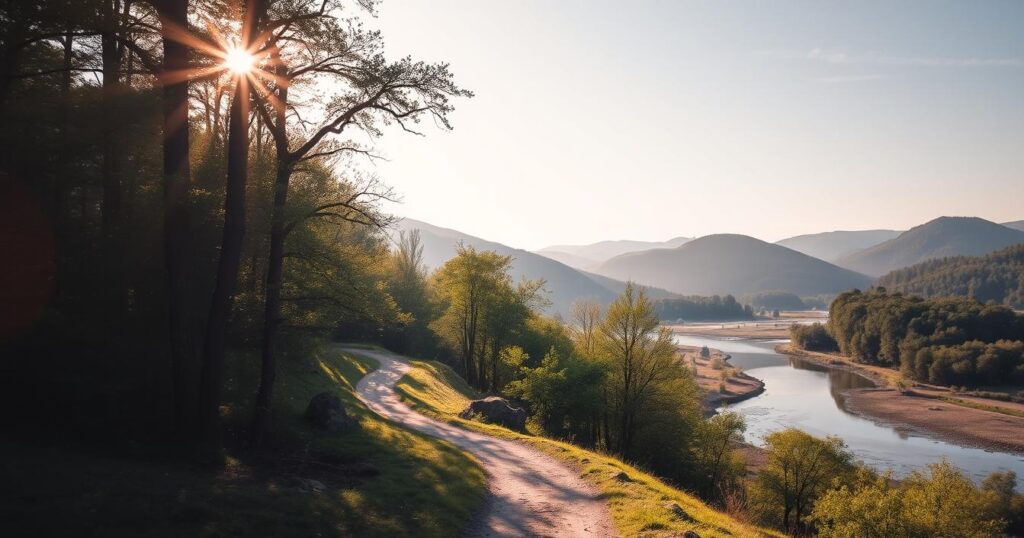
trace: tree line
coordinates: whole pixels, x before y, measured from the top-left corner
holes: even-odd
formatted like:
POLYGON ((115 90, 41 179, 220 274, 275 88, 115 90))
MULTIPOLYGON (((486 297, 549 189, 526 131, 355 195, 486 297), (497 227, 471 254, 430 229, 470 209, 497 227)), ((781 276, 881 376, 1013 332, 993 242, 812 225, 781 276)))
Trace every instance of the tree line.
POLYGON ((44 405, 70 430, 33 424, 33 417, 20 416, 20 426, 104 438, 114 435, 156 436, 217 451, 223 442, 226 394, 238 395, 249 416, 242 421, 247 442, 259 445, 272 403, 278 357, 297 351, 311 337, 336 332, 339 322, 365 320, 388 325, 402 316, 382 281, 389 254, 388 237, 379 230, 391 220, 378 206, 396 195, 364 166, 381 136, 396 131, 418 132, 416 125, 426 119, 446 130, 453 99, 472 95, 456 85, 446 64, 387 59, 380 33, 366 29, 359 18, 373 15, 374 3, 327 1, 48 0, 0 3, 0 157, 5 241, 18 246, 13 272, 4 281, 3 347, 6 397, 16 402, 50 386, 54 395, 44 405), (231 71, 225 63, 232 49, 250 57, 252 70, 231 71), (237 373, 233 356, 255 354, 255 375, 237 373))
POLYGON ((931 260, 891 272, 878 280, 878 285, 894 291, 918 295, 928 298, 950 296, 971 297, 985 303, 992 302, 1016 308, 1024 308, 1024 244, 1019 244, 981 256, 959 256, 931 260))
POLYGON ((899 368, 908 378, 937 384, 966 386, 1016 384, 1024 382, 1024 317, 1003 306, 982 304, 976 300, 962 298, 928 299, 888 292, 883 288, 876 288, 867 292, 853 291, 839 295, 831 305, 827 331, 841 352, 857 360, 899 368))
POLYGON ((654 302, 655 313, 659 318, 669 322, 674 320, 695 321, 745 320, 754 318, 754 311, 750 304, 740 304, 733 295, 714 295, 712 296, 688 296, 677 298, 669 298, 658 300, 654 302))

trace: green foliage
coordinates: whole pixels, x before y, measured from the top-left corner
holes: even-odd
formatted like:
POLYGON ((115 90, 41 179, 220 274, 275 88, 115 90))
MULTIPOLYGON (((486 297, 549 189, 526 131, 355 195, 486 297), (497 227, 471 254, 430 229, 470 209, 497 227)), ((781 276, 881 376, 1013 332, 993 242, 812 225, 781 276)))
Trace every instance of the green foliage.
POLYGON ((946 461, 929 465, 925 472, 917 471, 897 486, 891 485, 889 477, 883 476, 868 480, 859 485, 844 484, 824 494, 815 506, 809 520, 814 522, 822 538, 885 538, 895 536, 915 538, 986 538, 1003 536, 1006 523, 1001 517, 999 495, 984 487, 980 490, 960 471, 946 461))
POLYGON ((742 416, 734 412, 723 412, 697 424, 691 450, 693 455, 695 488, 704 499, 721 500, 739 486, 739 480, 747 470, 743 458, 731 449, 735 444, 742 442, 746 425, 742 416))
POLYGON ((805 517, 811 513, 818 499, 836 483, 851 480, 855 470, 851 454, 839 437, 816 438, 798 429, 789 428, 769 434, 765 439, 769 462, 759 473, 750 490, 750 501, 761 521, 792 533, 800 533, 806 529, 805 517))
POLYGON ((790 328, 790 336, 792 343, 798 347, 806 350, 828 352, 838 350, 838 345, 834 339, 829 335, 824 325, 816 322, 809 325, 792 324, 790 328))
POLYGON ((592 444, 594 439, 592 426, 601 409, 601 384, 604 374, 599 364, 572 356, 561 356, 552 348, 536 368, 522 368, 521 378, 509 383, 505 390, 511 396, 528 401, 531 415, 543 432, 558 438, 574 439, 585 444, 592 444))
POLYGON ((930 260, 892 272, 880 278, 877 284, 893 290, 928 297, 958 296, 974 298, 984 303, 993 302, 1017 308, 1024 308, 1024 244, 1019 244, 981 256, 960 256, 930 260))
POLYGON ((753 311, 750 306, 741 304, 731 295, 695 296, 678 298, 662 299, 654 302, 655 315, 660 319, 667 322, 677 320, 692 321, 715 320, 738 320, 753 319, 753 311))
POLYGON ((972 385, 993 385, 1024 382, 1024 317, 1005 307, 982 304, 970 299, 924 299, 888 293, 881 288, 864 293, 857 291, 842 294, 832 303, 827 331, 837 341, 840 351, 858 360, 900 367, 904 375, 915 380, 943 384, 972 385))

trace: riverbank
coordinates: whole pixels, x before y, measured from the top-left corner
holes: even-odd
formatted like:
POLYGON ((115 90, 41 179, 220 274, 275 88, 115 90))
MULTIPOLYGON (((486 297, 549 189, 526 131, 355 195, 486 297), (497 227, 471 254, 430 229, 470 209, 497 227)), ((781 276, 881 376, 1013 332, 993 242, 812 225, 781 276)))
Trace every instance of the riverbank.
POLYGON ((1024 413, 1018 416, 1017 411, 1024 411, 1024 405, 974 397, 961 397, 942 387, 915 387, 902 391, 897 389, 900 374, 892 369, 856 363, 837 354, 813 352, 796 349, 787 343, 774 348, 780 353, 833 368, 850 370, 872 380, 877 387, 873 389, 852 389, 845 392, 847 410, 862 417, 891 426, 897 429, 937 438, 954 443, 983 449, 1024 455, 1024 413))
POLYGON ((756 396, 764 392, 764 383, 760 380, 745 373, 740 369, 729 364, 730 355, 716 349, 709 349, 709 357, 700 357, 700 347, 681 345, 677 347, 685 364, 695 369, 695 381, 705 391, 704 406, 710 412, 722 405, 736 403, 756 396))
POLYGON ((789 328, 794 324, 807 324, 817 322, 824 323, 827 319, 827 312, 821 311, 783 311, 778 318, 763 318, 752 320, 745 320, 714 322, 696 322, 681 324, 669 324, 665 326, 677 334, 696 336, 702 336, 716 338, 745 338, 767 340, 789 338, 789 328))

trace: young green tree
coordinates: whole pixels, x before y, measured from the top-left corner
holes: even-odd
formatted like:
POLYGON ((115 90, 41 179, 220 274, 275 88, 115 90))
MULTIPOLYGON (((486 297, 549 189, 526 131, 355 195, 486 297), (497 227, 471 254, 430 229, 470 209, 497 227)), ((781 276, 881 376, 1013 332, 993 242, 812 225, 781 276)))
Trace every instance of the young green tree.
MULTIPOLYGON (((817 527, 819 537, 827 538, 885 538, 896 536, 915 538, 937 537, 992 538, 1003 535, 1006 523, 1001 517, 999 493, 984 488, 979 489, 959 470, 946 461, 927 466, 927 471, 914 473, 897 486, 892 485, 889 476, 878 476, 865 480, 859 485, 847 484, 827 492, 819 499, 808 519, 817 527)), ((998 487, 1004 489, 1005 482, 998 487)))
POLYGON ((758 475, 751 488, 750 495, 753 504, 765 522, 793 533, 800 533, 806 530, 805 516, 811 513, 815 503, 833 484, 835 480, 848 480, 855 469, 851 454, 839 437, 817 438, 795 428, 789 428, 769 434, 765 439, 769 463, 758 475))
POLYGON ((736 486, 738 480, 745 470, 744 462, 733 455, 732 445, 742 442, 746 425, 742 416, 734 412, 722 412, 699 424, 696 429, 693 447, 694 461, 697 470, 698 492, 706 499, 717 498, 736 486))
POLYGON ((642 429, 654 422, 654 417, 672 393, 669 387, 692 383, 687 369, 677 359, 676 347, 670 332, 664 328, 659 329, 659 319, 655 316, 652 304, 644 292, 628 282, 623 292, 608 308, 606 316, 599 328, 598 354, 607 372, 604 394, 606 401, 606 410, 604 422, 604 441, 607 449, 628 458, 635 456, 634 443, 642 429))

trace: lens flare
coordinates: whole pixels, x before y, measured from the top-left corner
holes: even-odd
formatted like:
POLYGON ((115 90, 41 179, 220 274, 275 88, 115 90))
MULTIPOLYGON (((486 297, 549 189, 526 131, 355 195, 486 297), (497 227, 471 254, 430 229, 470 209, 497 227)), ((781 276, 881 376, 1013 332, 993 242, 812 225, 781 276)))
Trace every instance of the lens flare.
POLYGON ((232 72, 240 74, 248 73, 254 68, 255 60, 254 56, 245 50, 240 48, 229 48, 224 59, 224 67, 232 72))

